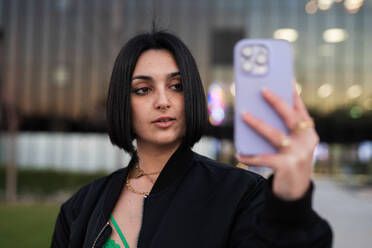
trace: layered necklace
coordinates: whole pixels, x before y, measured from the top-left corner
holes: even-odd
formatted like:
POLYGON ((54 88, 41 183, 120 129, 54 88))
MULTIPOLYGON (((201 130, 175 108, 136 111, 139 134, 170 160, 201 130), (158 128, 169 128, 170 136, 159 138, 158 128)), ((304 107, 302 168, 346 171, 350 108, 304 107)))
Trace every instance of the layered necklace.
POLYGON ((155 181, 149 176, 154 175, 161 173, 159 172, 146 173, 139 167, 138 162, 135 166, 135 175, 130 178, 129 179, 129 175, 126 180, 126 185, 128 189, 132 192, 136 194, 143 195, 149 195, 150 191, 139 191, 133 188, 130 182, 131 179, 135 178, 139 178, 143 176, 145 176, 154 186, 155 181))

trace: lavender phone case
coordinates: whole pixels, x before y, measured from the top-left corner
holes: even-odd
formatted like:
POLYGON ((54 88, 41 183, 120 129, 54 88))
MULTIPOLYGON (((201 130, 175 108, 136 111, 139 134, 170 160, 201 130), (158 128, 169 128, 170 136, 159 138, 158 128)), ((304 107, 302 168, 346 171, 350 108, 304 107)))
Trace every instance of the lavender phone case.
POLYGON ((241 115, 243 111, 247 111, 271 125, 287 134, 289 134, 284 122, 278 114, 265 100, 262 96, 261 91, 263 87, 269 88, 292 106, 293 106, 293 82, 292 84, 293 76, 292 49, 289 43, 283 40, 265 39, 245 39, 238 42, 234 48, 234 64, 235 86, 236 93, 235 102, 234 133, 235 145, 238 153, 249 155, 254 155, 268 153, 274 153, 278 150, 263 137, 243 122, 241 115))

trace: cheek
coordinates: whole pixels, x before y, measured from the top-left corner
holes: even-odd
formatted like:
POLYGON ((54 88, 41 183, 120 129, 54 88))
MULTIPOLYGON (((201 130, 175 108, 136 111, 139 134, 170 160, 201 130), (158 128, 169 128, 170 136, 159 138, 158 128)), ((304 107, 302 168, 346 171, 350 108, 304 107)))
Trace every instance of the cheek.
POLYGON ((131 105, 131 110, 132 114, 131 115, 132 128, 133 130, 136 134, 141 133, 148 131, 148 125, 151 120, 150 119, 152 111, 151 106, 149 106, 150 102, 151 101, 144 101, 142 100, 138 101, 132 100, 131 105))

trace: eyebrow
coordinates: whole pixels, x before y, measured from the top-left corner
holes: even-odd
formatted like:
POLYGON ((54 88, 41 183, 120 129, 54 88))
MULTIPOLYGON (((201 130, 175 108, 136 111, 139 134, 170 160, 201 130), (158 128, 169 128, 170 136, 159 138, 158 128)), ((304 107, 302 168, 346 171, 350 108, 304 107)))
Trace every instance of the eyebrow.
MULTIPOLYGON (((146 80, 151 81, 154 79, 150 76, 142 75, 138 75, 133 77, 132 76, 132 81, 138 79, 146 80)), ((173 78, 177 76, 180 76, 181 75, 180 72, 175 72, 167 74, 167 79, 173 78)))

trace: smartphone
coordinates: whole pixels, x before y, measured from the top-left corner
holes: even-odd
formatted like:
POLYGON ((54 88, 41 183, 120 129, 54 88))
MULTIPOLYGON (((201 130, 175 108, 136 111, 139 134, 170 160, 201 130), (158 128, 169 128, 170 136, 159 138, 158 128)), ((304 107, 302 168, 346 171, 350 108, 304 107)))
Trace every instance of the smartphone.
POLYGON ((249 126, 242 120, 242 112, 246 111, 254 115, 270 125, 282 131, 288 135, 289 133, 284 122, 278 114, 266 101, 263 97, 261 92, 264 87, 268 88, 293 107, 293 77, 293 52, 290 43, 284 40, 272 39, 243 39, 236 43, 234 50, 234 68, 235 94, 234 136, 234 141, 237 152, 246 155, 254 155, 272 153, 276 153, 277 149, 271 143, 249 126))

